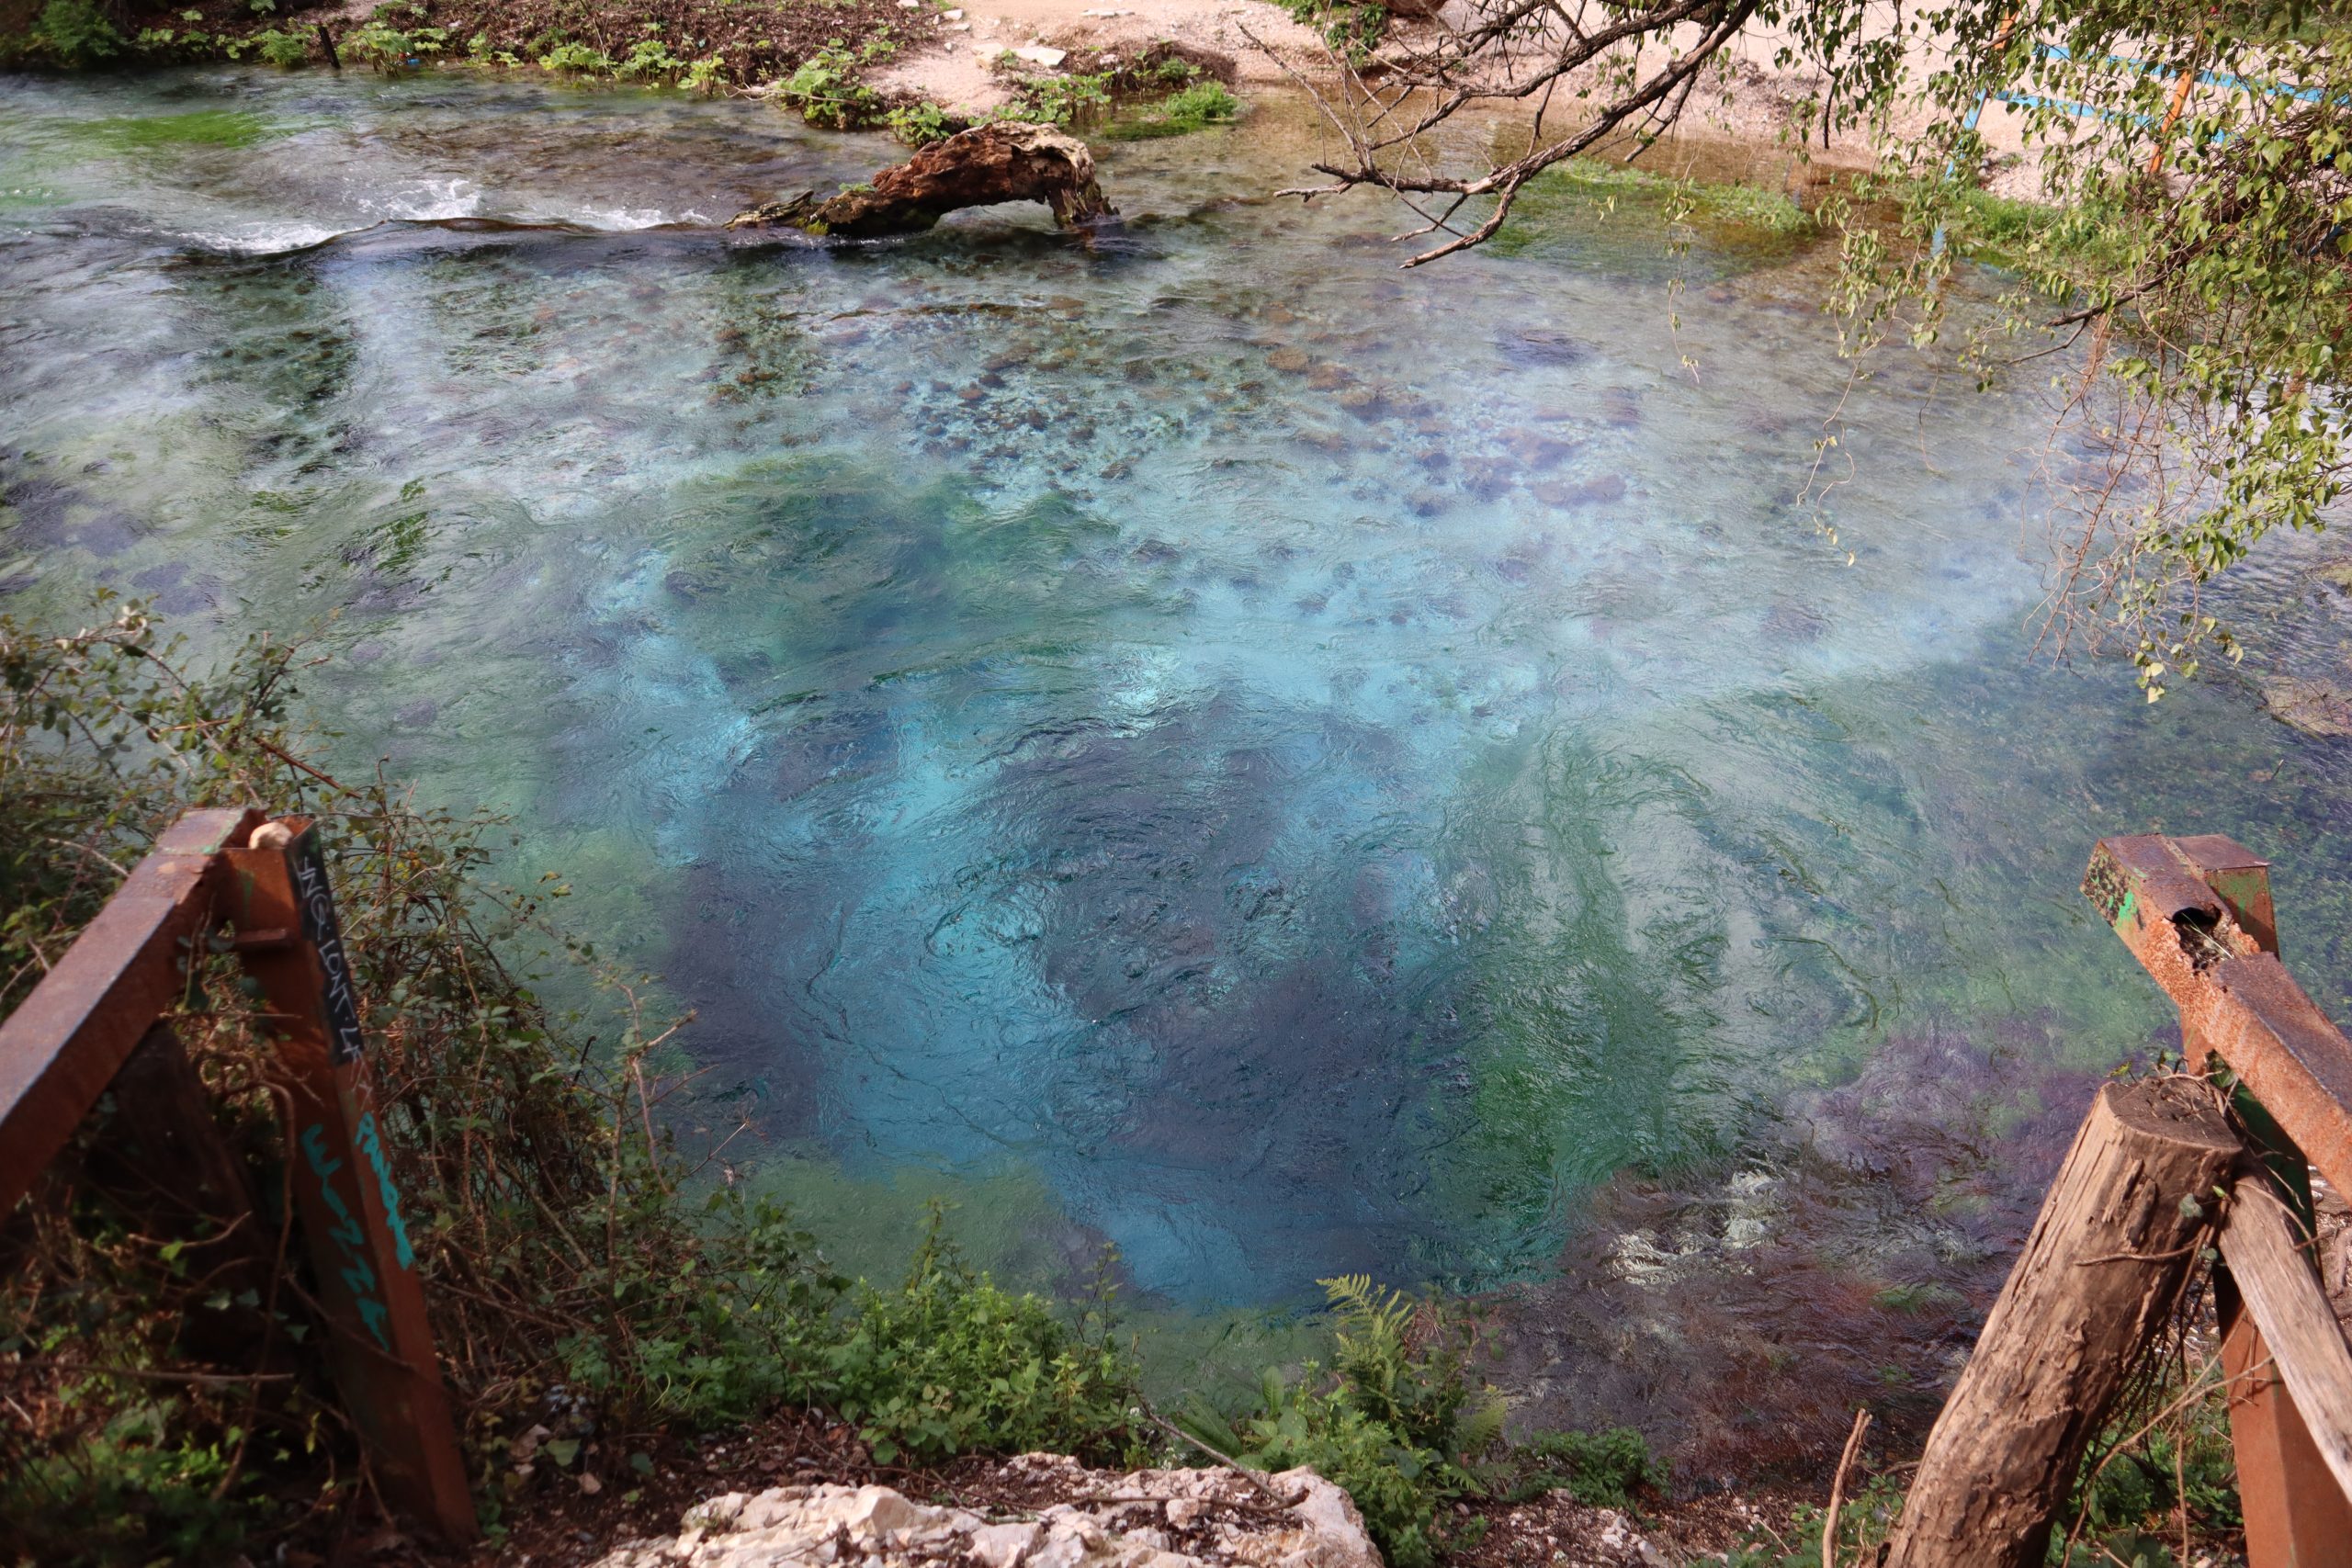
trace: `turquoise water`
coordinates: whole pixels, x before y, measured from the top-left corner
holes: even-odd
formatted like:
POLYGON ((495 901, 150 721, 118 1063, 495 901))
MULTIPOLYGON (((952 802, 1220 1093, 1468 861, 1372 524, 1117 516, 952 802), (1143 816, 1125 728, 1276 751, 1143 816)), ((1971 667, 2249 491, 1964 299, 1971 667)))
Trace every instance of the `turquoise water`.
MULTIPOLYGON (((151 596, 201 645, 332 619, 309 689, 336 766, 386 765, 435 797, 517 814, 516 876, 563 867, 581 924, 695 1007, 705 1111, 756 1110, 769 1178, 852 1227, 887 1194, 956 1191, 1047 1271, 1115 1240, 1138 1287, 1186 1305, 1287 1303, 1343 1269, 1470 1285, 1544 1271, 1611 1175, 1717 1168, 1792 1129, 1860 1075, 1955 1059, 2026 1111, 2160 1039, 2168 1015, 2074 889, 2097 835, 2153 828, 2234 833, 2276 856, 2288 953, 2324 1006, 2347 1002, 2342 751, 2274 724, 2234 674, 2149 709, 2114 671, 2056 669, 2033 652, 2048 426, 2036 378, 1986 397, 1901 356, 1854 388, 1817 306, 1830 261, 1816 249, 1704 231, 1679 255, 1636 214, 1553 213, 1528 244, 1399 275, 1393 209, 1264 200, 1304 164, 1311 132, 1295 105, 1267 104, 1236 130, 1108 148, 1103 185, 1129 221, 1090 241, 1052 232, 1041 209, 971 212, 914 241, 833 250, 716 233, 706 223, 774 194, 862 178, 897 154, 880 139, 811 134, 768 107, 442 76, 409 81, 235 73, 0 87, 0 606, 68 618, 96 582, 151 596), (1843 427, 1826 534, 1801 502, 1816 434, 1843 400, 1843 427)), ((2345 596, 2302 577, 2305 552, 2270 551, 2235 594, 2258 655, 2311 672, 2342 666, 2345 596)))

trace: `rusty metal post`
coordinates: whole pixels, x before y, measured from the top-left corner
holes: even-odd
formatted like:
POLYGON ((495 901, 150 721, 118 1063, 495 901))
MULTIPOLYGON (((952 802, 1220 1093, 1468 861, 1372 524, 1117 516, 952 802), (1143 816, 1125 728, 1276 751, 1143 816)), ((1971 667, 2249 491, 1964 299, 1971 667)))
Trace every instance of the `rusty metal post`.
MULTIPOLYGON (((2278 967, 2278 939, 2267 863, 2226 837, 2209 835, 2170 840, 2150 836, 2100 842, 2086 886, 2131 948, 2169 992, 2181 978, 2216 973, 2227 960, 2260 956, 2278 967), (2222 905, 2217 921, 2184 888, 2167 882, 2174 876, 2190 879, 2222 905), (2120 903, 2105 901, 2120 889, 2120 903)), ((2310 1434, 2225 1267, 2213 1269, 2249 1568, 2352 1568, 2352 1506, 2310 1434)), ((2236 1061, 2200 1022, 2212 1012, 2182 1005, 2183 1056, 2192 1069, 2218 1061, 2233 1077, 2233 1112, 2245 1136, 2295 1197, 2307 1230, 2312 1217, 2306 1157, 2245 1086, 2248 1064, 2236 1061)), ((2227 1043, 2240 1047, 2278 1031, 2228 1031, 2227 1043)))
POLYGON ((236 950, 267 998, 291 1108, 288 1139, 297 1200, 327 1319, 330 1353, 345 1404, 367 1442, 386 1497, 456 1543, 473 1540, 477 1522, 398 1194, 385 1155, 347 953, 344 948, 318 835, 308 819, 296 818, 258 827, 246 845, 224 852, 230 874, 221 906, 236 928, 236 950))
POLYGON ((30 996, 0 1023, 0 1213, 15 1206, 62 1147, 162 1011, 187 993, 198 941, 212 915, 217 889, 216 853, 225 843, 242 842, 262 815, 232 808, 189 811, 167 829, 30 996))

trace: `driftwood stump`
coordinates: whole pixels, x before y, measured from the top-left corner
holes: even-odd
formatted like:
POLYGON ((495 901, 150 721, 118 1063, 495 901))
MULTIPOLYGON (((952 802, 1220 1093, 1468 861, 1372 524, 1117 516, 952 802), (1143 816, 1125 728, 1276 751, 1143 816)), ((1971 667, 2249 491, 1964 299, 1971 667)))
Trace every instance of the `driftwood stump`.
POLYGON ((2101 1089, 1952 1395, 1933 1429, 1885 1562, 1894 1568, 2040 1568, 2057 1514, 2130 1370, 2164 1327, 2210 1235, 2215 1186, 2225 1183, 2242 1147, 2211 1089, 2195 1080, 2174 1078, 2109 1084, 2101 1089))
POLYGON ((786 202, 766 204, 740 214, 728 223, 729 229, 787 225, 819 236, 868 237, 927 231, 947 213, 964 208, 1028 200, 1046 203, 1064 228, 1117 214, 1100 192, 1091 151, 1084 142, 1042 124, 1008 121, 978 126, 922 149, 907 162, 877 173, 869 187, 850 189, 820 201, 812 190, 786 202))

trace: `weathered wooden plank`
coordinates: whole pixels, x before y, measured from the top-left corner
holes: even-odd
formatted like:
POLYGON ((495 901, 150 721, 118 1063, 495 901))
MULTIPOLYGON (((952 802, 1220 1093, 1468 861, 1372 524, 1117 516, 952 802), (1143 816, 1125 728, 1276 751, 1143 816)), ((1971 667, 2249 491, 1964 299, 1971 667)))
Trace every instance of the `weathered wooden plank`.
MULTIPOLYGON (((2314 1269, 2308 1238, 2290 1206, 2264 1172, 2248 1169, 2235 1185, 2218 1242, 2233 1283, 2262 1336, 2276 1372, 2292 1397, 2304 1433, 2341 1493, 2352 1496, 2352 1354, 2314 1269)), ((2352 1530, 2339 1535, 2340 1560, 2352 1560, 2352 1530)))

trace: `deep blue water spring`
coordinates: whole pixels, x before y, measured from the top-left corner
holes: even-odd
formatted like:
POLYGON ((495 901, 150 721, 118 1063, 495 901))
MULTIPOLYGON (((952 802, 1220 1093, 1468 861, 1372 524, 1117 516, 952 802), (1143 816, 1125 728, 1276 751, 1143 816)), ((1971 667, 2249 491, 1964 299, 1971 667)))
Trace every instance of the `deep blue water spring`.
POLYGON ((1057 1265, 1115 1240, 1136 1285, 1186 1305, 1288 1303, 1342 1269, 1470 1285, 1543 1270, 1608 1177, 1717 1166, 1894 1050, 1971 1051, 1994 1085, 2107 1067, 2161 1035, 2166 1011, 2075 889, 2096 836, 2153 828, 2233 832, 2276 857, 2288 955, 2324 1006, 2346 1003, 2344 756, 2264 715, 2252 676, 2342 667, 2346 596, 2304 575, 2308 547, 2266 550, 2232 595, 2255 658, 2151 709, 2111 668, 2059 669, 2032 649, 2052 446, 2039 366, 1990 396, 1901 354, 1855 386, 1818 306, 1831 265, 1823 246, 1702 227, 1673 251, 1654 213, 1552 203, 1518 243, 1400 275, 1392 209, 1265 199, 1305 164, 1312 121, 1281 102, 1205 136, 1106 147, 1104 185, 1129 221, 1091 242, 1053 232, 1040 209, 970 212, 913 241, 826 250, 702 227, 758 198, 865 176, 897 154, 881 139, 813 134, 767 106, 439 76, 400 82, 239 71, 0 87, 0 609, 72 620, 98 582, 152 598, 202 647, 328 622, 308 694, 337 763, 413 775, 429 797, 515 813, 517 880, 560 866, 579 926, 695 1006, 704 1106, 754 1109, 764 1142, 734 1150, 843 1228, 913 1191, 960 1192, 1005 1250, 1057 1265), (1818 436, 1843 400, 1825 502, 1804 501, 1818 436))

